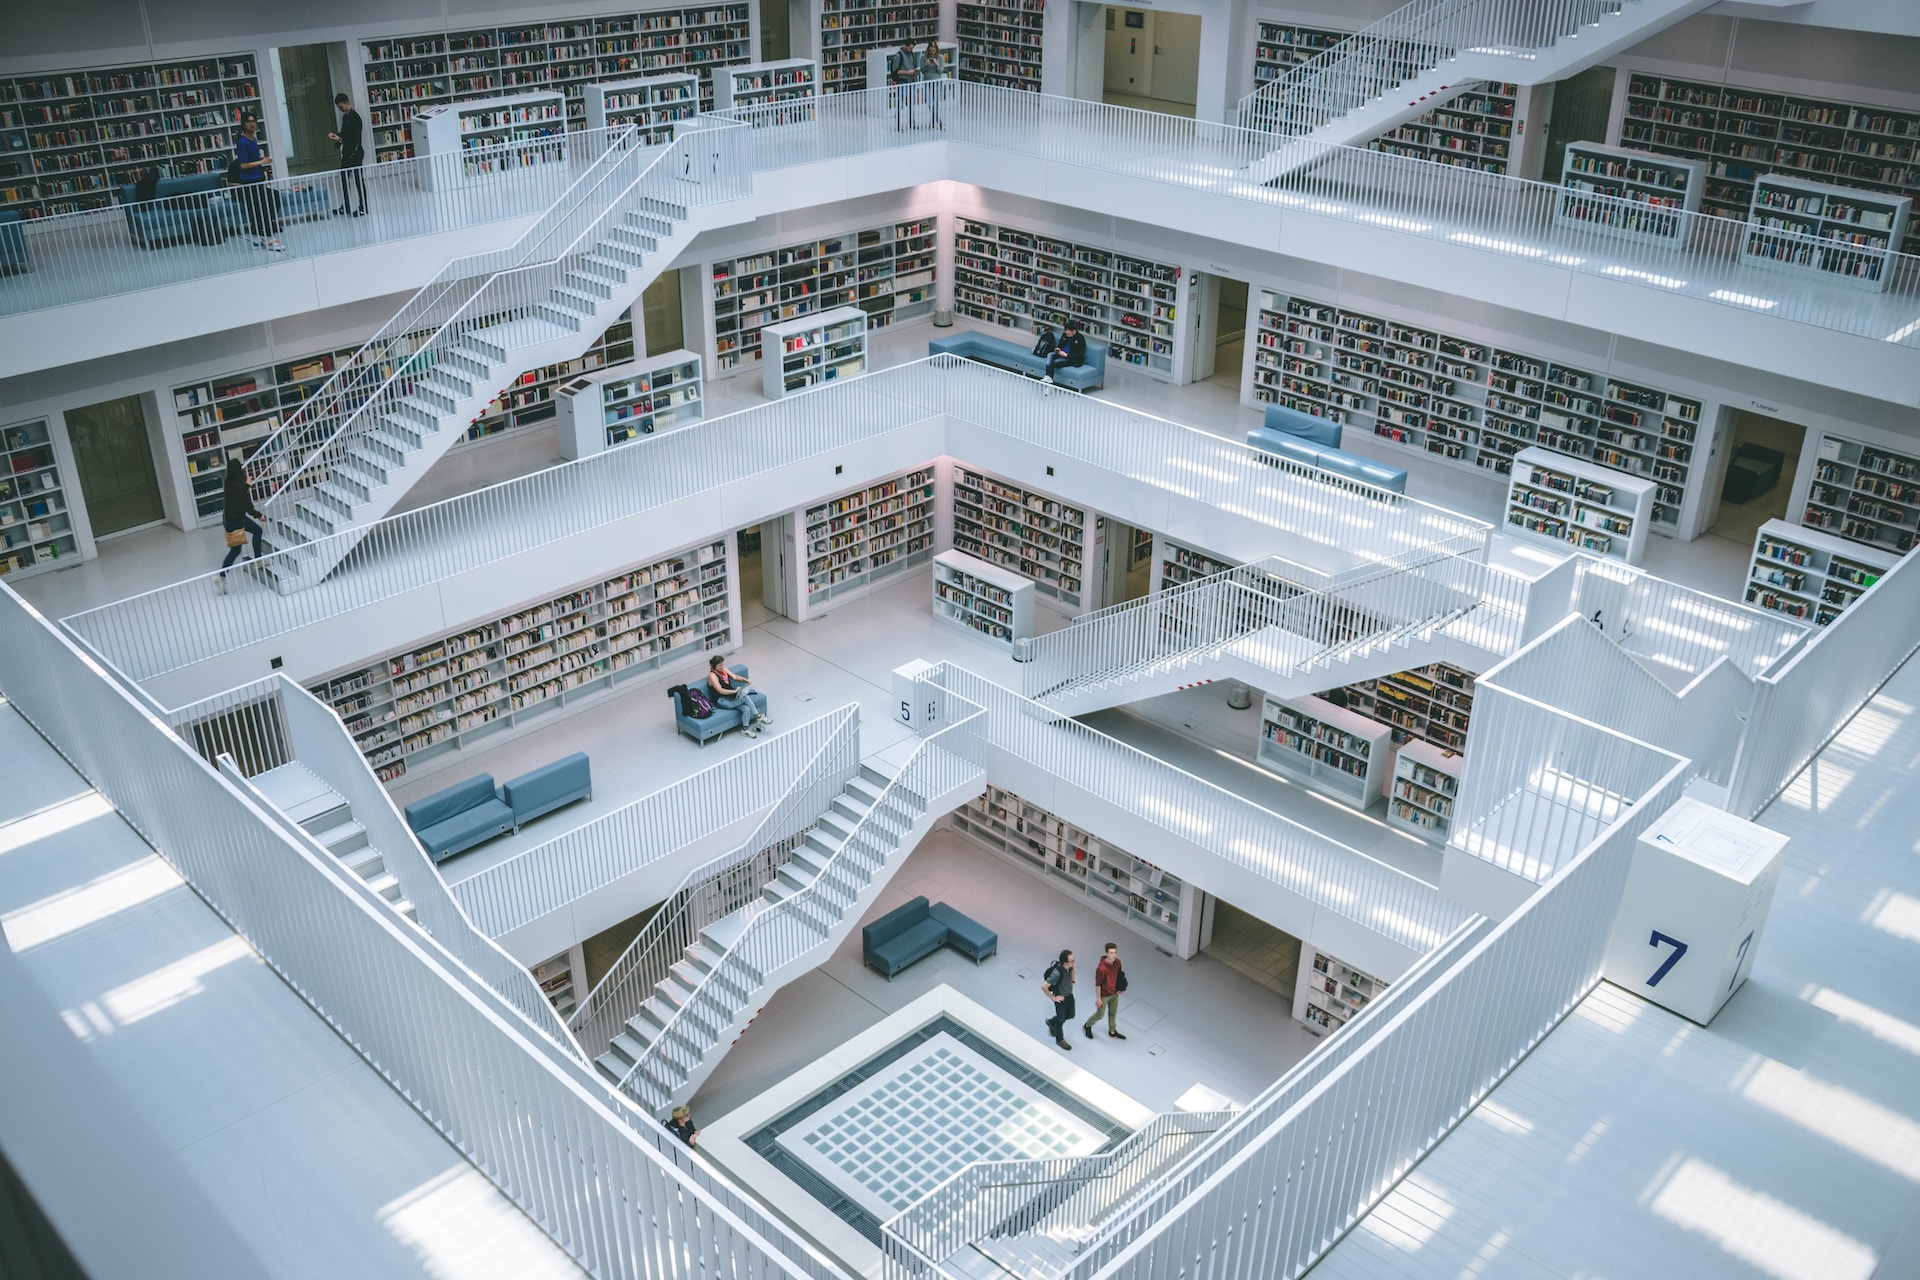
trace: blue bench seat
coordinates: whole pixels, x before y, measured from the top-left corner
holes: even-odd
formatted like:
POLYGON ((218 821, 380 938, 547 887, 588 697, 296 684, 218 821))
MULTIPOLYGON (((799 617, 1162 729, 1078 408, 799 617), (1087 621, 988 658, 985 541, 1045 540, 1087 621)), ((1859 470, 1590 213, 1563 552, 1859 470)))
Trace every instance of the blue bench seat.
POLYGON ((864 963, 890 979, 895 975, 945 944, 979 963, 997 952, 997 934, 945 904, 932 904, 920 895, 863 927, 862 934, 864 963))
POLYGON ((404 816, 421 844, 436 862, 515 828, 514 810, 499 797, 490 774, 479 774, 404 807, 404 816))
MULTIPOLYGON (((961 332, 933 339, 929 343, 929 355, 952 355, 1035 377, 1045 376, 1048 360, 1011 341, 976 332, 961 332)), ((1087 360, 1083 365, 1062 367, 1055 375, 1055 383, 1085 392, 1103 387, 1107 356, 1106 344, 1087 339, 1087 360)))
POLYGON ((1406 469, 1367 459, 1339 448, 1342 429, 1339 423, 1276 404, 1267 405, 1262 425, 1248 432, 1246 443, 1269 454, 1396 493, 1405 493, 1407 478, 1406 469))

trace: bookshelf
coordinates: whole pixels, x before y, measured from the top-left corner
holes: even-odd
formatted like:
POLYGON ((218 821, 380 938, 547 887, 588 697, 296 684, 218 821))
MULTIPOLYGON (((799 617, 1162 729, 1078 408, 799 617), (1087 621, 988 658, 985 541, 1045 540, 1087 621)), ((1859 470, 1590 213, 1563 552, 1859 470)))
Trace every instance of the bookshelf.
MULTIPOLYGON (((1620 141, 1652 152, 1698 159, 1708 167, 1700 208, 1707 213, 1741 220, 1753 211, 1757 180, 1770 172, 1894 196, 1920 196, 1920 167, 1914 166, 1914 140, 1920 137, 1920 113, 1729 85, 1708 84, 1635 71, 1628 77, 1620 141)), ((1904 233, 1904 252, 1920 252, 1920 235, 1910 221, 1904 233)))
POLYGON ((1303 947, 1303 962, 1295 993, 1294 1017, 1317 1036, 1336 1031, 1388 987, 1388 983, 1348 964, 1312 945, 1303 947))
POLYGON ((1458 752, 1419 741, 1409 741, 1398 746, 1388 798, 1388 823, 1436 843, 1446 843, 1450 834, 1464 761, 1458 752))
POLYGON ((1238 562, 1223 559, 1163 537, 1159 541, 1159 561, 1156 590, 1163 591, 1203 578, 1210 577, 1238 566, 1238 562))
POLYGON ((436 759, 546 721, 551 713, 719 651, 738 647, 733 620, 736 571, 729 539, 688 547, 456 631, 314 682, 308 690, 335 710, 382 782, 391 782, 436 759))
POLYGON ((1394 742, 1422 741, 1457 753, 1465 747, 1475 690, 1475 676, 1470 672, 1450 664, 1435 663, 1342 687, 1337 694, 1347 708, 1391 728, 1394 742))
POLYGON ((798 523, 805 533, 805 591, 808 614, 816 613, 830 600, 853 598, 871 586, 932 557, 935 540, 936 471, 929 464, 804 509, 798 523))
POLYGON ((1520 90, 1516 84, 1482 82, 1445 103, 1367 143, 1370 150, 1498 174, 1509 174, 1512 165, 1520 90))
POLYGON ((1250 312, 1248 393, 1253 403, 1279 403, 1341 423, 1457 466, 1508 475, 1516 454, 1536 444, 1654 481, 1656 488, 1650 521, 1659 532, 1676 534, 1692 476, 1703 402, 1535 355, 1493 347, 1446 331, 1423 329, 1305 298, 1261 289, 1250 312))
MULTIPOLYGON (((468 178, 512 169, 565 161, 566 102, 563 94, 547 90, 425 107, 410 122, 415 152, 424 158, 460 155, 460 178, 468 178), (547 139, 539 146, 522 145, 547 139)), ((418 172, 428 190, 453 177, 448 167, 430 164, 418 172)))
POLYGON ((573 947, 531 967, 531 973, 554 1008, 563 1018, 571 1015, 583 990, 582 984, 585 971, 583 946, 576 943, 573 947))
POLYGON ((1566 147, 1560 194, 1555 203, 1554 221, 1570 227, 1596 227, 1617 235, 1679 246, 1686 241, 1690 229, 1685 214, 1699 210, 1705 170, 1704 162, 1588 142, 1569 142, 1566 147))
POLYGON ((583 86, 586 129, 599 130, 630 124, 636 126, 644 146, 668 145, 674 140, 676 123, 693 119, 698 113, 701 94, 698 74, 673 73, 583 86))
POLYGON ((1390 767, 1390 732, 1384 725, 1312 695, 1285 699, 1263 698, 1261 736, 1255 760, 1272 771, 1304 783, 1355 808, 1364 810, 1383 794, 1383 780, 1390 767))
POLYGON ((1920 525, 1920 458, 1833 435, 1823 435, 1818 446, 1815 473, 1809 486, 1803 524, 1867 546, 1902 556, 1912 548, 1920 525))
POLYGON ((1045 0, 981 0, 956 5, 955 33, 959 48, 957 79, 1038 93, 1042 90, 1044 14, 1045 0))
POLYGON ((950 550, 933 557, 932 608, 934 619, 999 643, 1012 653, 1020 641, 1030 639, 1034 633, 1033 599, 1035 590, 1031 580, 961 552, 950 550))
MULTIPOLYGON (((503 92, 553 88, 566 98, 568 128, 586 127, 586 85, 679 73, 698 76, 700 71, 747 61, 753 56, 750 7, 743 2, 614 14, 552 22, 417 33, 362 41, 360 48, 369 104, 370 146, 378 163, 415 154, 409 124, 416 112, 431 106, 496 97, 503 92)), ((714 105, 710 80, 700 79, 700 109, 714 105)))
POLYGON ((1089 902, 1095 909, 1181 959, 1190 958, 1198 950, 1199 892, 1191 885, 1153 863, 1125 851, 1002 788, 989 784, 984 792, 952 813, 952 829, 1065 894, 1089 902))
POLYGON ((802 318, 768 324, 760 330, 763 391, 771 400, 842 378, 857 377, 867 370, 867 313, 856 306, 843 306, 802 318))
POLYGON ((1261 21, 1256 24, 1253 71, 1254 86, 1256 90, 1272 80, 1282 77, 1293 67, 1308 61, 1347 38, 1350 33, 1281 22, 1261 21))
POLYGON ((691 424, 705 417, 701 358, 688 350, 676 350, 561 383, 553 394, 561 456, 570 459, 584 458, 646 435, 691 424))
POLYGON ((1769 520, 1758 529, 1747 575, 1745 599, 1749 603, 1823 626, 1830 623, 1899 560, 1894 554, 1780 520, 1769 520))
POLYGON ((469 423, 464 440, 456 448, 515 431, 539 426, 556 418, 555 392, 561 385, 584 374, 633 360, 635 352, 630 309, 611 325, 580 358, 521 372, 469 423))
POLYGON ((871 53, 876 50, 890 53, 908 38, 918 47, 939 36, 939 5, 931 0, 918 3, 880 2, 876 0, 819 0, 817 46, 820 56, 822 93, 851 92, 884 85, 884 61, 880 78, 874 77, 871 53))
POLYGON ((1058 330, 1071 315, 1079 320, 1083 334, 1108 343, 1109 360, 1125 362, 1163 381, 1172 379, 1176 337, 1175 322, 1182 268, 1087 244, 1072 242, 1009 225, 960 220, 955 240, 955 309, 960 314, 1033 334, 1043 325, 1058 330))
POLYGON ((1082 603, 1087 513, 1048 494, 1026 489, 983 472, 964 467, 957 469, 953 489, 954 547, 970 555, 1016 572, 1031 580, 1037 592, 1076 608, 1082 603))
POLYGON ((814 105, 820 90, 819 63, 810 59, 793 58, 769 62, 716 68, 713 73, 715 110, 773 108, 752 118, 754 126, 790 124, 814 119, 814 105))
POLYGON ((259 110, 259 81, 253 53, 243 52, 165 61, 130 63, 61 72, 0 77, 0 211, 12 210, 29 219, 104 207, 114 203, 116 187, 136 182, 141 169, 153 168, 163 178, 224 170, 243 112, 259 110))
POLYGON ((1756 177, 1749 218, 1750 229, 1742 240, 1742 260, 1758 265, 1875 291, 1884 291, 1891 275, 1890 257, 1905 236, 1913 200, 1777 174, 1764 174, 1756 177))
POLYGON ((1511 476, 1506 507, 1505 532, 1571 545, 1601 556, 1636 564, 1642 559, 1654 486, 1604 467, 1597 466, 1541 448, 1530 448, 1519 453, 1511 476))
POLYGON ((818 315, 822 311, 855 305, 865 312, 868 332, 899 322, 933 314, 936 270, 936 219, 930 217, 892 222, 791 244, 740 258, 714 261, 711 268, 715 333, 715 370, 724 373, 761 358, 760 330, 768 324, 818 315))
POLYGON ((26 575, 53 567, 62 557, 78 560, 79 550, 47 420, 37 419, 0 428, 0 576, 26 575))

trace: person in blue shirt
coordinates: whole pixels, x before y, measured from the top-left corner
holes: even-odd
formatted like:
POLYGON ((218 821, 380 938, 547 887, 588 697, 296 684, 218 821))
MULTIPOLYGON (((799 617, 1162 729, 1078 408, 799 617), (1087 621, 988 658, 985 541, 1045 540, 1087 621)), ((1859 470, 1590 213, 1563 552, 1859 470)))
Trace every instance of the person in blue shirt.
POLYGON ((235 139, 234 179, 238 184, 238 193, 257 247, 274 252, 284 252, 284 247, 278 239, 277 194, 268 184, 270 162, 258 140, 258 118, 250 113, 243 116, 242 131, 235 139))

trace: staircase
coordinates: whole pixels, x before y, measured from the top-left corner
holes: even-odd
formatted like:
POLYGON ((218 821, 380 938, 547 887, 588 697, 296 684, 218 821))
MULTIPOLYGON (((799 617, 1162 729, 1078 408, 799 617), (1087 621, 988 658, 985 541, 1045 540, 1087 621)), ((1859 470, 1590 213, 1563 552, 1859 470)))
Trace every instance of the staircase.
POLYGON ((1281 135, 1294 141, 1256 162, 1248 176, 1264 183, 1323 159, 1329 147, 1357 147, 1487 81, 1539 84, 1560 80, 1593 66, 1711 4, 1714 0, 1416 0, 1242 98, 1235 117, 1241 127, 1281 135))
POLYGON ((388 868, 384 854, 369 843, 366 828, 354 820, 350 804, 302 763, 292 762, 252 776, 251 781, 263 795, 399 913, 418 924, 416 906, 404 896, 398 877, 388 868))
POLYGON ((733 130, 723 121, 689 133, 664 150, 640 150, 628 138, 615 144, 508 250, 453 262, 322 386, 247 462, 249 482, 272 491, 261 504, 269 543, 280 553, 248 566, 247 572, 284 594, 318 583, 352 552, 367 525, 385 516, 522 371, 578 357, 627 309, 700 230, 689 216, 695 206, 741 194, 717 149, 733 130))

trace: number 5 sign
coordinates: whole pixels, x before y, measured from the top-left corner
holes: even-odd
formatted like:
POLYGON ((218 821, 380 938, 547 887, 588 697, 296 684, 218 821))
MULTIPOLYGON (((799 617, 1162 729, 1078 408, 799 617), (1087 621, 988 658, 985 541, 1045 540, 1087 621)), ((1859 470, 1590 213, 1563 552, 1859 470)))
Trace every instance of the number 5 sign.
POLYGON ((1640 835, 1603 967, 1607 980, 1696 1022, 1708 1023, 1744 981, 1751 968, 1786 851, 1787 837, 1692 799, 1683 799, 1640 835))

